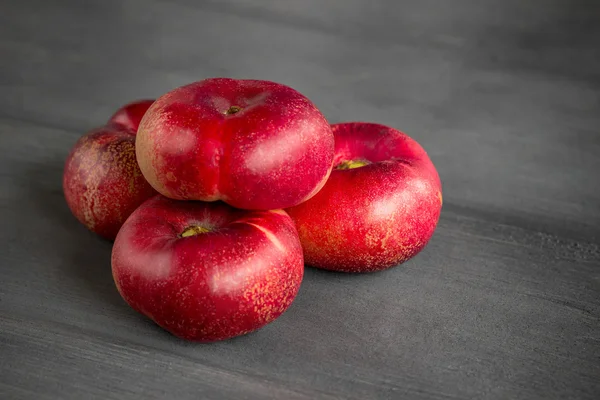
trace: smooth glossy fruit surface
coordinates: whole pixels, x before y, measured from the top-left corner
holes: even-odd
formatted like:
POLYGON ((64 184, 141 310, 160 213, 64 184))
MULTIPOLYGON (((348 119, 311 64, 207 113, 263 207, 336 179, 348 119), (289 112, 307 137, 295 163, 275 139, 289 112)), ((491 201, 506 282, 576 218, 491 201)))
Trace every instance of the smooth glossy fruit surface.
POLYGON ((137 138, 137 157, 143 174, 157 191, 170 198, 182 200, 223 201, 238 208, 249 209, 273 209, 293 206, 312 197, 324 184, 331 170, 334 144, 331 128, 324 117, 310 100, 292 88, 269 81, 212 78, 180 87, 160 97, 150 108, 141 123, 137 138))
POLYGON ((303 258, 302 249, 293 222, 283 210, 251 211, 236 209, 222 202, 177 201, 158 195, 141 205, 126 222, 118 235, 113 248, 112 259, 113 278, 121 295, 132 308, 152 319, 160 326, 175 335, 185 339, 204 342, 222 340, 254 331, 275 320, 290 306, 298 291, 303 277, 303 258))
POLYGON ((357 122, 332 125, 336 143, 335 150, 334 169, 328 181, 321 191, 311 199, 304 203, 286 210, 295 222, 303 245, 306 263, 312 266, 332 270, 350 272, 365 272, 386 269, 410 259, 423 249, 433 234, 440 215, 442 203, 442 187, 437 171, 426 153, 418 143, 407 135, 395 129, 378 124, 357 122))

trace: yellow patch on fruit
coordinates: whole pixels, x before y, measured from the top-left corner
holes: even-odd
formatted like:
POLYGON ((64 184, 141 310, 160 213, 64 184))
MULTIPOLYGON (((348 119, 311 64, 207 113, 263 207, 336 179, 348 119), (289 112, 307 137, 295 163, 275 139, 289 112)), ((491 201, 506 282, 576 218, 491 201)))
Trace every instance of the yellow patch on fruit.
POLYGON ((275 235, 270 231, 265 228, 262 227, 253 223, 247 222, 242 222, 244 223, 252 226, 264 233, 265 235, 275 246, 277 248, 281 251, 285 251, 285 247, 283 245, 275 235))
POLYGON ((183 238, 197 235, 210 232, 211 230, 205 227, 194 225, 192 225, 188 227, 179 235, 183 238))
POLYGON ((336 166, 336 169, 341 170, 353 169, 362 167, 367 165, 371 163, 370 162, 366 160, 347 160, 342 162, 336 166))
POLYGON ((276 209, 272 210, 269 210, 270 212, 281 215, 287 215, 287 214, 284 210, 280 209, 276 209))
POLYGON ((166 175, 167 180, 168 180, 172 182, 178 181, 177 180, 177 179, 173 173, 174 172, 169 171, 166 175))

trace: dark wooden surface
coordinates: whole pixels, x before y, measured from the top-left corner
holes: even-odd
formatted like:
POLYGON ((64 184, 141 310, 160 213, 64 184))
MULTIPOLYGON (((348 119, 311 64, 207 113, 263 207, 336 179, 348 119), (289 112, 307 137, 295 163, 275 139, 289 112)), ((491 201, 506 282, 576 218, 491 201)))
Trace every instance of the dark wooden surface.
POLYGON ((0 336, 0 398, 5 399, 402 399, 484 398, 489 399, 599 399, 600 387, 600 3, 592 0, 412 0, 194 1, 184 0, 76 1, 0 0, 0 336), (119 105, 136 98, 157 96, 176 86, 211 76, 254 77, 287 83, 309 96, 332 122, 348 120, 378 121, 406 131, 423 144, 438 168, 444 184, 445 203, 439 227, 426 250, 405 265, 376 275, 350 276, 308 269, 299 297, 289 311, 277 321, 255 334, 207 346, 176 340, 128 308, 115 290, 110 273, 110 246, 78 225, 63 200, 60 183, 64 158, 79 135, 104 122, 119 105))

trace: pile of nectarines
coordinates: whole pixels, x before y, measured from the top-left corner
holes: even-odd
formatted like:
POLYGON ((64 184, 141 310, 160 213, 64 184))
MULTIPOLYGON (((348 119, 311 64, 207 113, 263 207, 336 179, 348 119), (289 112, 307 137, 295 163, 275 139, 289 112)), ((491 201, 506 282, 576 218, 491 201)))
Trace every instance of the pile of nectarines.
POLYGON ((178 337, 203 342, 222 340, 254 331, 276 319, 289 307, 301 287, 304 265, 344 272, 366 272, 386 269, 410 259, 426 246, 434 231, 443 205, 439 175, 423 148, 406 134, 380 124, 356 122, 331 125, 310 100, 292 88, 274 82, 217 78, 200 81, 175 89, 155 100, 134 101, 118 110, 103 127, 94 130, 79 139, 67 158, 62 184, 67 203, 78 220, 94 232, 114 242, 112 253, 112 271, 117 290, 129 305, 178 337))

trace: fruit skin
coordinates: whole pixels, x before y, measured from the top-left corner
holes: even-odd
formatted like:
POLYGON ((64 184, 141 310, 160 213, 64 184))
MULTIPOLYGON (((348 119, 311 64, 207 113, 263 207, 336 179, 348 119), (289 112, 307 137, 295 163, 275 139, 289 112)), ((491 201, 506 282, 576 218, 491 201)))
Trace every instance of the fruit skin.
POLYGON ((139 126, 142 118, 154 101, 153 99, 143 99, 131 102, 118 109, 110 118, 108 122, 109 125, 113 124, 117 124, 135 132, 137 132, 139 126))
POLYGON ((421 146, 407 135, 395 129, 378 124, 362 122, 350 122, 332 125, 336 143, 335 166, 344 166, 350 160, 366 161, 370 163, 359 168, 341 169, 335 167, 327 183, 319 193, 307 202, 286 210, 296 224, 304 250, 305 260, 308 265, 330 270, 349 272, 366 272, 386 269, 410 259, 424 248, 433 234, 440 215, 442 203, 442 189, 439 176, 433 164, 421 146))
POLYGON ((269 81, 213 78, 197 82, 175 89, 156 100, 142 120, 136 140, 137 157, 143 174, 157 191, 170 198, 184 200, 223 201, 237 208, 264 210, 293 206, 312 197, 325 183, 331 171, 334 143, 331 127, 317 108, 304 96, 290 87, 269 81))
POLYGON ((134 309, 152 319, 160 326, 180 338, 202 342, 222 340, 245 334, 258 329, 278 318, 290 305, 298 292, 303 276, 303 257, 301 245, 292 220, 283 210, 253 211, 236 209, 222 202, 186 202, 173 200, 158 195, 143 204, 130 216, 117 236, 112 253, 112 272, 117 287, 124 300, 134 309), (209 229, 209 232, 183 237, 187 227, 195 226, 209 229))
MULTIPOLYGON (((143 202, 157 193, 144 178, 137 163, 135 153, 135 130, 127 129, 125 125, 110 123, 102 127, 94 129, 83 136, 76 142, 66 160, 63 175, 63 190, 66 201, 71 211, 78 220, 90 230, 109 240, 114 240, 118 231, 129 215, 143 202)), ((143 113, 143 107, 136 106, 135 113, 143 113)), ((135 121, 135 117, 131 117, 130 122, 135 121)), ((126 111, 127 106, 121 109, 126 111)))

